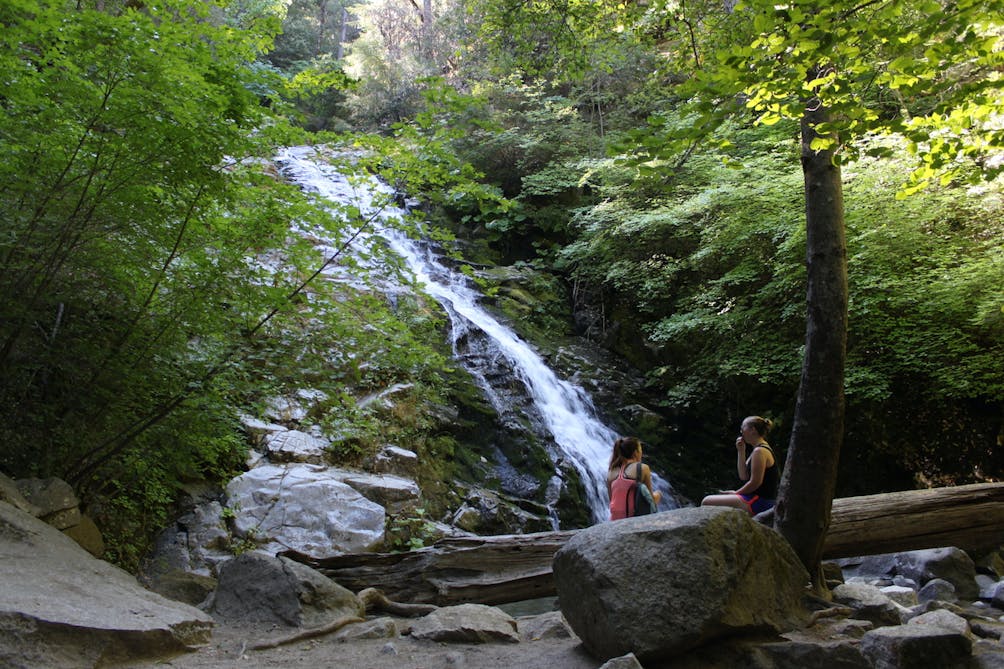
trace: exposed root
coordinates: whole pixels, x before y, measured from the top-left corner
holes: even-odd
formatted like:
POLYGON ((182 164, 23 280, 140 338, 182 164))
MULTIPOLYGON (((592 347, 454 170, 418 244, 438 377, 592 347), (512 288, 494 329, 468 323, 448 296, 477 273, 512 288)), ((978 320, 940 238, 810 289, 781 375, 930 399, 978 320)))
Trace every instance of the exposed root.
POLYGON ((336 619, 329 623, 320 627, 305 629, 287 636, 268 641, 258 643, 250 646, 250 650, 263 650, 331 633, 349 624, 364 621, 364 619, 360 617, 352 615, 347 615, 336 619))
MULTIPOLYGON (((424 615, 439 607, 428 604, 408 604, 391 601, 380 590, 373 588, 366 588, 358 593, 357 597, 364 605, 366 612, 375 611, 380 611, 405 617, 416 617, 424 615)), ((324 626, 300 630, 287 636, 250 645, 250 650, 264 650, 331 633, 349 624, 360 622, 364 622, 364 618, 354 615, 347 615, 336 619, 324 626)))
POLYGON ((815 611, 810 615, 809 626, 816 624, 820 619, 845 616, 850 616, 853 612, 851 608, 844 606, 833 606, 828 608, 815 611))
POLYGON ((374 611, 380 611, 404 617, 416 617, 425 615, 438 608, 435 604, 408 604, 391 601, 379 590, 375 588, 367 588, 357 593, 357 597, 362 601, 367 612, 374 611))

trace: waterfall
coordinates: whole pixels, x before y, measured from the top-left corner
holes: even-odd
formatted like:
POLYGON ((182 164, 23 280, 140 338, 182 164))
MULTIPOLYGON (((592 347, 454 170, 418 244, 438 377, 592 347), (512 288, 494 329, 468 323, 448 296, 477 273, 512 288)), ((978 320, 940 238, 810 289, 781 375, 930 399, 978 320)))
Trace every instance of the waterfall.
MULTIPOLYGON (((598 522, 608 518, 607 468, 613 444, 618 435, 601 421, 589 396, 582 388, 558 377, 531 346, 479 304, 481 296, 467 276, 448 267, 432 245, 409 237, 393 227, 380 222, 402 218, 406 212, 389 204, 389 189, 373 180, 364 187, 355 180, 350 180, 322 160, 313 158, 314 150, 310 147, 287 148, 278 159, 285 176, 302 187, 337 202, 351 202, 364 216, 377 215, 372 234, 380 236, 403 260, 427 293, 439 302, 449 315, 453 354, 472 375, 500 416, 513 412, 511 393, 498 380, 500 367, 507 368, 506 378, 518 377, 531 401, 515 409, 537 427, 545 439, 554 444, 562 457, 571 461, 580 475, 594 520, 598 522)), ((662 509, 672 505, 669 485, 653 473, 653 484, 663 491, 662 509)))

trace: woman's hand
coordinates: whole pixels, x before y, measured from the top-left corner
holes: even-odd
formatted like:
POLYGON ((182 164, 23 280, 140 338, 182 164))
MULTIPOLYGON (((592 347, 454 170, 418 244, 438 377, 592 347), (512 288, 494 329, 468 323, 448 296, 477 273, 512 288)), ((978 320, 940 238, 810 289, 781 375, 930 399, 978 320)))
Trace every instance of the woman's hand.
POLYGON ((736 444, 736 448, 740 453, 744 455, 746 446, 745 442, 742 436, 738 436, 735 443, 736 444))

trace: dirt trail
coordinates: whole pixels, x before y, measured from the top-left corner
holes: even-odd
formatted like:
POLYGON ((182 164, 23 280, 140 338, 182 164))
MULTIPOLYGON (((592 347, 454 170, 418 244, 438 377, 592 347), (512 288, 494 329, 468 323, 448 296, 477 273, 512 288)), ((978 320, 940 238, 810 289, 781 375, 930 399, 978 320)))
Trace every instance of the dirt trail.
MULTIPOLYGON (((541 639, 526 639, 518 643, 444 643, 413 639, 407 635, 395 638, 339 640, 336 633, 263 650, 250 650, 251 645, 289 634, 290 629, 271 626, 252 626, 216 625, 210 644, 192 652, 166 659, 121 665, 125 667, 175 667, 181 669, 271 669, 289 667, 327 669, 595 669, 603 664, 587 654, 580 641, 574 637, 549 637, 541 639)), ((395 619, 403 629, 411 623, 405 619, 395 619)))

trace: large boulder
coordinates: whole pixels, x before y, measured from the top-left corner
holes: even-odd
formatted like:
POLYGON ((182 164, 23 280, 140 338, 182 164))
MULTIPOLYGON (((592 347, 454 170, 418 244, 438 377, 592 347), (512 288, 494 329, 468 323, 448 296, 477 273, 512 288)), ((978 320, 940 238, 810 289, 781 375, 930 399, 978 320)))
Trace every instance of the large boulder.
POLYGON ((634 652, 642 662, 681 653, 720 637, 759 632, 780 632, 794 629, 805 621, 806 613, 801 603, 810 578, 790 546, 775 532, 751 520, 744 512, 723 508, 697 507, 604 523, 580 531, 556 553, 552 568, 563 615, 591 653, 603 660, 634 652))
POLYGON ((245 473, 229 482, 226 490, 228 505, 233 513, 232 526, 236 536, 271 553, 289 549, 320 557, 346 553, 378 550, 383 546, 386 514, 383 507, 368 500, 351 487, 333 477, 325 468, 302 464, 287 465, 265 465, 245 473))
POLYGON ((249 551, 221 565, 218 585, 213 599, 212 608, 214 615, 227 622, 266 622, 298 627, 318 627, 344 616, 365 617, 365 606, 353 593, 310 567, 285 558, 278 558, 249 551))
POLYGON ((15 668, 68 668, 101 666, 118 662, 176 654, 208 642, 213 623, 209 616, 193 607, 166 599, 145 589, 129 573, 93 557, 63 533, 6 503, 0 505, 0 666, 15 668))

